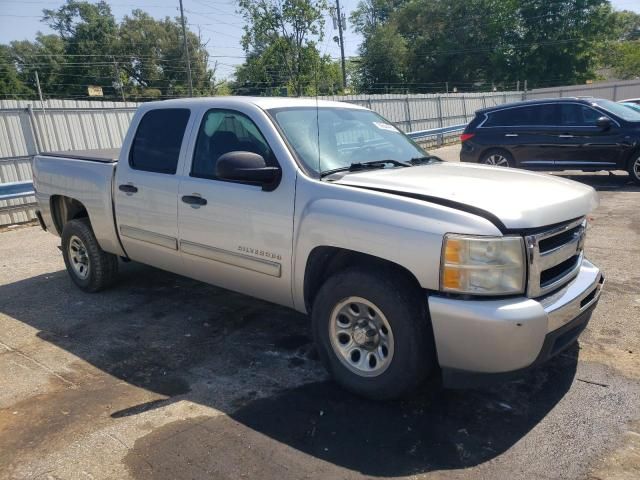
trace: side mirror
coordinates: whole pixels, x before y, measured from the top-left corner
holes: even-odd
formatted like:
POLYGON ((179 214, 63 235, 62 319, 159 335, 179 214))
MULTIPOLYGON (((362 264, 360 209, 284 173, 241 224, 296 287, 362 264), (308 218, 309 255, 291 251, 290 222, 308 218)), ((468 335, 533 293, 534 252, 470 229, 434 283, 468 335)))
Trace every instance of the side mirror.
POLYGON ((611 121, 608 117, 604 116, 600 117, 596 120, 596 125, 603 130, 607 130, 612 127, 611 126, 611 121))
POLYGON ((281 169, 278 167, 267 167, 264 159, 261 155, 251 152, 243 151, 233 151, 222 155, 218 159, 216 163, 216 177, 225 180, 253 184, 262 186, 263 190, 268 191, 274 190, 279 184, 281 177, 281 169))

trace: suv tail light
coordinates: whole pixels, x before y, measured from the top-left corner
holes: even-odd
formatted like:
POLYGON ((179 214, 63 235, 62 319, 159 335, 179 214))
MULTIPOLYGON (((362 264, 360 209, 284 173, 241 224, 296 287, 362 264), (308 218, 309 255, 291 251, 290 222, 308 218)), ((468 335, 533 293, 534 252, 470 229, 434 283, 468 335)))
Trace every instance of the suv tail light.
POLYGON ((472 133, 463 133, 460 137, 460 141, 463 142, 464 142, 472 138, 476 134, 472 133))

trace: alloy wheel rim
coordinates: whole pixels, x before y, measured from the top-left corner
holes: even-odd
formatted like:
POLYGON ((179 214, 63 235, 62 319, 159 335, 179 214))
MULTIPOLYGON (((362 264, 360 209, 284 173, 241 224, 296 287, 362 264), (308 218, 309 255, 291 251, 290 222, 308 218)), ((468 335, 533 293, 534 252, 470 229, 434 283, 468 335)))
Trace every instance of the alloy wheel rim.
POLYGON ((633 166, 633 170, 634 174, 637 179, 640 179, 640 155, 635 161, 633 166))
POLYGON ((394 337, 389 323, 382 311, 373 303, 361 297, 349 297, 336 305, 331 313, 329 329, 331 345, 335 354, 342 364, 352 372, 363 377, 373 377, 382 374, 388 367, 393 357, 394 351, 394 337))
POLYGON ((508 167, 509 165, 508 159, 504 156, 500 154, 492 154, 485 159, 484 163, 488 165, 499 166, 504 167, 508 167))
POLYGON ((80 238, 74 235, 70 238, 68 250, 69 261, 76 276, 81 279, 85 279, 89 276, 90 265, 87 250, 84 244, 80 238))

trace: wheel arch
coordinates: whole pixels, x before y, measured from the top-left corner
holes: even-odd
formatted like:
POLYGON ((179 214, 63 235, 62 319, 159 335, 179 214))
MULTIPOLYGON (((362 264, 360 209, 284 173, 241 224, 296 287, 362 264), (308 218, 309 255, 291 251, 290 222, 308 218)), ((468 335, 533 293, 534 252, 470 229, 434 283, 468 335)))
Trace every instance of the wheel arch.
POLYGON ((53 195, 50 199, 50 209, 54 225, 58 234, 61 235, 64 227, 70 220, 82 218, 88 218, 91 223, 87 209, 83 203, 73 198, 62 195, 53 195))
POLYGON ((372 255, 344 248, 331 246, 317 246, 308 255, 305 267, 303 291, 305 309, 309 314, 318 291, 325 281, 333 275, 348 268, 357 267, 364 267, 379 270, 383 272, 394 272, 403 276, 419 289, 423 288, 414 274, 400 264, 372 255))

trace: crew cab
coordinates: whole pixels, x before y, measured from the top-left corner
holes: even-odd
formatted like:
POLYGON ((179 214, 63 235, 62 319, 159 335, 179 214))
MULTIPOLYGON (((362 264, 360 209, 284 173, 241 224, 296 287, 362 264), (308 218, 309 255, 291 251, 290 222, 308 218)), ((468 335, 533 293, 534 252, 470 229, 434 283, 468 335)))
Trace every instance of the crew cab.
POLYGON ((393 398, 407 393, 429 375, 441 371, 445 386, 466 386, 511 376, 541 363, 570 345, 585 327, 597 303, 604 280, 600 270, 583 256, 588 213, 599 204, 595 190, 582 184, 533 172, 446 162, 430 156, 389 122, 368 109, 345 103, 301 99, 224 97, 151 102, 138 107, 120 151, 46 152, 34 158, 34 184, 42 227, 61 237, 63 258, 72 281, 85 292, 97 292, 115 283, 120 258, 136 261, 292 308, 311 316, 314 338, 322 361, 337 381, 349 390, 373 398, 393 398))

